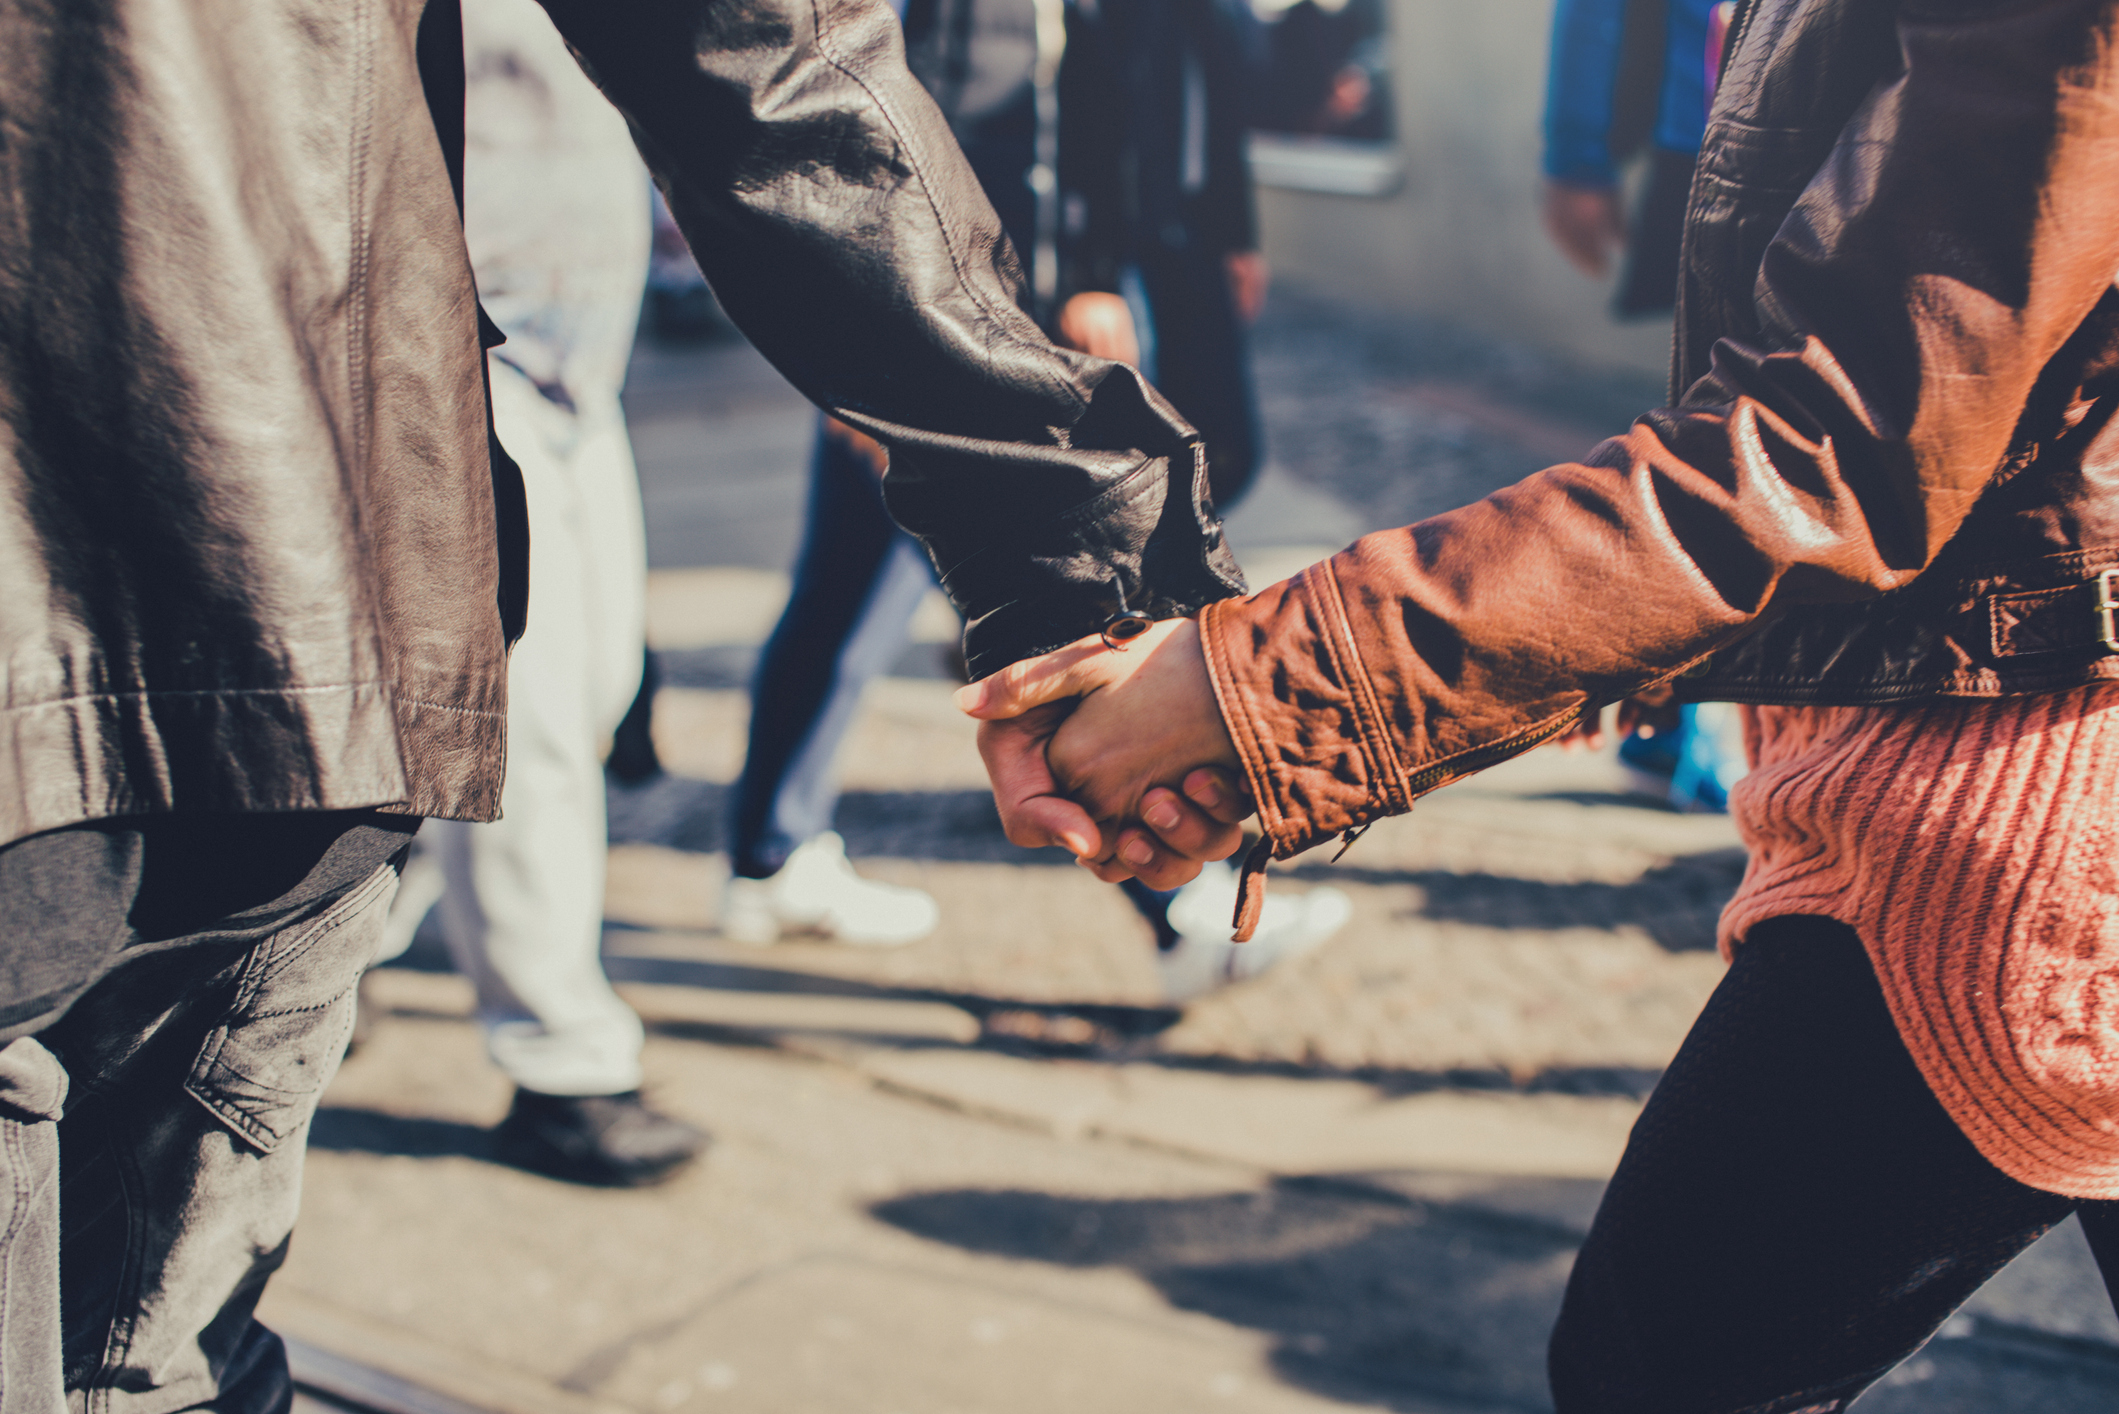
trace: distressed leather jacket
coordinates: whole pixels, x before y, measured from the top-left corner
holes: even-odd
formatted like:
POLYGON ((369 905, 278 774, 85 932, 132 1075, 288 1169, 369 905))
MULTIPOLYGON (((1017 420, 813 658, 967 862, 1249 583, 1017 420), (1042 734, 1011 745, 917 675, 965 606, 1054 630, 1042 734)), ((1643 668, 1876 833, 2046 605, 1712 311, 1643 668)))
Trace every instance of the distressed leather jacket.
POLYGON ((1851 704, 2044 692, 2119 677, 2119 293, 2119 5, 2103 0, 1757 0, 1740 13, 1689 205, 1671 407, 1642 416, 1626 434, 1466 508, 1365 539, 1292 580, 1202 615, 1214 683, 1279 857, 1409 806, 1422 793, 1558 735, 1585 709, 1671 679, 1692 699, 1851 704))
MULTIPOLYGON (((452 0, 0 0, 0 840, 126 813, 379 808, 490 819, 500 796, 506 643, 521 627, 527 536, 518 478, 489 448, 481 327, 455 192, 462 142, 462 35, 452 0)), ((894 514, 924 540, 970 625, 968 651, 979 671, 1067 642, 1123 613, 1181 614, 1242 587, 1205 500, 1198 438, 1131 370, 1055 350, 1019 310, 1017 263, 935 108, 905 70, 896 22, 882 0, 548 0, 553 21, 634 130, 726 309, 807 395, 895 449, 885 491, 894 514)))

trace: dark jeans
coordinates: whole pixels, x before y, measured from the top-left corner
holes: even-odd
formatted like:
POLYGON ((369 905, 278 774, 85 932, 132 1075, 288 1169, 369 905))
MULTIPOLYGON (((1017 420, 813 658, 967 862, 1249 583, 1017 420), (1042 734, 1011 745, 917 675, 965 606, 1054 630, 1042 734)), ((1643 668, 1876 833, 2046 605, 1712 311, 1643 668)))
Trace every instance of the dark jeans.
MULTIPOLYGON (((38 945, 52 936, 72 937, 94 961, 83 992, 55 1019, 0 1046, 0 1414, 63 1414, 121 1414, 209 1407, 235 1414, 276 1414, 291 1400, 284 1349, 251 1315, 268 1276, 283 1260, 295 1218, 306 1126, 342 1052, 353 1019, 354 987, 373 950, 414 820, 356 813, 115 821, 33 837, 0 850, 0 910, 20 951, 57 965, 65 955, 38 945)), ((36 998, 0 995, 0 1006, 22 1007, 36 998)))
POLYGON ((1156 386, 1202 435, 1208 452, 1210 484, 1216 508, 1225 514, 1244 494, 1254 477, 1261 455, 1261 437, 1251 374, 1247 332, 1236 308, 1225 267, 1219 258, 1182 251, 1157 251, 1141 258, 1138 268, 1152 323, 1152 368, 1146 370, 1156 386))
POLYGON ((845 442, 819 433, 814 450, 804 532, 789 601, 763 650, 754 675, 746 759, 732 799, 731 867, 739 877, 766 878, 777 872, 796 848, 830 827, 839 792, 833 761, 868 680, 884 672, 904 646, 911 618, 935 579, 923 553, 886 513, 876 473, 845 442))
POLYGON ((1823 918, 1783 918, 1754 930, 1644 1109, 1574 1268, 1550 1350, 1550 1377, 1559 1414, 1831 1414, 1916 1350, 1983 1283, 2071 1211, 2077 1213, 2110 1287, 2119 1273, 2119 1203, 2079 1201, 2018 1184, 1981 1157, 1933 1097, 1898 1036, 1858 936, 1823 918))

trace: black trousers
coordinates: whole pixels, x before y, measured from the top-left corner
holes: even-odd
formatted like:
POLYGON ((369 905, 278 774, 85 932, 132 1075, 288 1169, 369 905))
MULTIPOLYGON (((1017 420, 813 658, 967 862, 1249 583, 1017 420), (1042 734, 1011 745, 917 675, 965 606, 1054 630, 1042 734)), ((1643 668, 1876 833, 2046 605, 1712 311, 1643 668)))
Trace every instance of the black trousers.
POLYGON ((1918 1348, 1972 1292, 2070 1212, 2078 1212, 2109 1289, 2119 1277, 2119 1203, 2083 1202, 2022 1185, 1983 1159, 1934 1099, 1897 1034, 1859 938, 1842 924, 1818 918, 1782 918, 1753 931, 1645 1108, 1576 1263, 1551 1343, 1549 1371, 1559 1414, 1785 1414, 1836 1411, 1918 1348))

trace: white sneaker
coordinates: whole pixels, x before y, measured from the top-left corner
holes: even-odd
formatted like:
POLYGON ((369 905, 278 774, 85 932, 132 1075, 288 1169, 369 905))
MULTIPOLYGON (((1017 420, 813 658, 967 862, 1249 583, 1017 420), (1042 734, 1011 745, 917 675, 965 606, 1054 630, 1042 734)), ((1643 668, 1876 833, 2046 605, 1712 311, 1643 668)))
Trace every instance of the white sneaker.
POLYGON ((860 877, 846 858, 842 838, 835 832, 824 832, 799 847, 776 874, 765 880, 729 877, 722 894, 721 931, 730 940, 756 947, 770 946, 786 931, 811 931, 854 945, 887 947, 908 944, 929 935, 938 923, 939 909, 931 895, 919 889, 892 885, 860 877))
POLYGON ((1238 879, 1227 863, 1209 864, 1199 877, 1179 891, 1169 907, 1168 920, 1179 936, 1175 945, 1156 954, 1167 999, 1179 1004, 1231 983, 1259 975, 1279 963, 1308 953, 1342 929, 1351 917, 1351 901, 1340 889, 1317 886, 1300 895, 1268 894, 1252 941, 1239 944, 1230 940, 1238 879))

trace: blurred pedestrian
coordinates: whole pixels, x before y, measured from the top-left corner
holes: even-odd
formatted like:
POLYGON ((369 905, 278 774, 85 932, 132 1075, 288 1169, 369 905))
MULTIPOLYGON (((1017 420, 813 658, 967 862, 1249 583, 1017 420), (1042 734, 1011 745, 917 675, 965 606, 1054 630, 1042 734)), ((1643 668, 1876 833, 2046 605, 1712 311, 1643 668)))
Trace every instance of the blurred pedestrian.
MULTIPOLYGON (((290 1241, 309 1119, 339 1060, 411 833, 422 817, 489 822, 501 804, 509 645, 523 633, 531 550, 522 478, 492 436, 483 352, 499 334, 481 314, 460 222, 465 50, 456 5, 338 5, 279 0, 111 7, 0 0, 0 543, 0 919, 0 1402, 10 1414, 284 1411, 291 1396, 284 1347, 252 1313, 290 1241)), ((892 17, 878 6, 750 0, 736 24, 685 0, 546 0, 565 41, 628 120, 733 320, 819 404, 893 443, 892 510, 946 566, 978 674, 1136 612, 1183 612, 1242 584, 1192 480, 1197 440, 1129 370, 1055 349, 1015 307, 1019 276, 949 134, 897 58, 892 17), (1078 571, 1089 544, 1122 552, 1124 569, 1078 571)), ((562 441, 544 391, 516 389, 562 441)))
POLYGON ((535 556, 526 633, 508 659, 506 774, 498 821, 432 820, 420 830, 377 959, 399 955, 435 905, 456 968, 472 982, 490 1056, 517 1088, 494 1140, 504 1161, 566 1180, 628 1186, 667 1179, 702 1151, 706 1136, 642 1100, 642 1022, 611 988, 600 963, 607 845, 603 752, 640 687, 646 568, 639 488, 619 398, 649 260, 649 182, 622 116, 594 89, 535 0, 462 0, 467 72, 463 226, 482 305, 506 339, 488 358, 494 425, 521 470, 535 556))
POLYGON ((1012 829, 1086 834, 1100 873, 1171 876, 1233 845, 1240 777, 1280 858, 1358 832, 1436 788, 1570 730, 1585 708, 1656 693, 1742 702, 1753 769, 1732 801, 1752 862, 1720 925, 1729 969, 1644 1108, 1574 1266, 1549 1355, 1558 1414, 1840 1411, 1927 1340, 1984 1281, 2071 1213, 2119 1295, 2119 801, 2119 498, 2113 369, 2119 357, 2119 8, 2099 0, 2016 0, 1914 11, 1812 0, 1752 0, 1737 15, 1685 239, 1672 407, 1644 414, 1628 432, 1472 505, 1365 539, 1293 580, 1133 634, 1116 654, 1096 636, 967 691, 1012 829))

